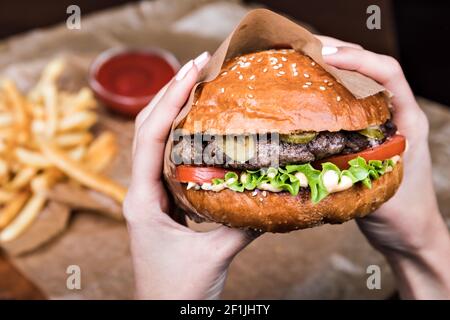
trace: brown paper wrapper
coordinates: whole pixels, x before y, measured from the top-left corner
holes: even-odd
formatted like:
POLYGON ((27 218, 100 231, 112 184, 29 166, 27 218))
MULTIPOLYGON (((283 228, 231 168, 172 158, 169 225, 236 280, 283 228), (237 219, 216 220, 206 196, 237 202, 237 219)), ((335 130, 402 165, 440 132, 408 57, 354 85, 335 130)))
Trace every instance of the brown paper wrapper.
MULTIPOLYGON (((173 123, 169 138, 177 127, 185 118, 191 109, 197 87, 202 83, 211 81, 218 76, 225 61, 238 55, 276 48, 291 48, 310 57, 332 75, 358 99, 364 98, 382 92, 389 94, 385 88, 373 80, 356 72, 338 69, 325 63, 322 57, 322 43, 309 31, 284 17, 266 9, 257 9, 248 13, 212 56, 210 61, 200 73, 198 82, 191 91, 189 98, 173 123)), ((198 216, 202 216, 190 203, 185 197, 182 190, 182 186, 175 178, 175 166, 171 160, 171 153, 174 142, 170 137, 165 148, 164 163, 164 175, 178 205, 198 221, 198 216)))

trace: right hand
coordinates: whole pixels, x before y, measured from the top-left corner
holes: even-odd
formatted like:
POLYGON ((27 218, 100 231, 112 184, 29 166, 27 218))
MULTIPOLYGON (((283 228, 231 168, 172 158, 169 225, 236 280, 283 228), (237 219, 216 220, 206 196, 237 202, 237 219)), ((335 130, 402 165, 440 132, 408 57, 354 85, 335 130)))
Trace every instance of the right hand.
POLYGON ((432 182, 432 166, 428 143, 429 126, 426 116, 417 103, 400 65, 394 58, 364 50, 360 46, 340 41, 332 38, 317 36, 326 47, 323 51, 331 54, 324 55, 325 62, 338 68, 356 71, 373 79, 392 92, 393 119, 402 135, 407 136, 408 148, 403 155, 404 169, 403 181, 397 193, 377 211, 357 221, 360 228, 372 245, 386 256, 397 275, 405 278, 405 273, 414 275, 414 279, 408 278, 409 288, 399 288, 405 297, 450 297, 450 275, 442 274, 442 269, 450 270, 450 239, 447 228, 440 214, 432 182), (429 286, 414 286, 411 282, 418 283, 426 282, 429 286), (411 272, 415 268, 418 273, 411 272))

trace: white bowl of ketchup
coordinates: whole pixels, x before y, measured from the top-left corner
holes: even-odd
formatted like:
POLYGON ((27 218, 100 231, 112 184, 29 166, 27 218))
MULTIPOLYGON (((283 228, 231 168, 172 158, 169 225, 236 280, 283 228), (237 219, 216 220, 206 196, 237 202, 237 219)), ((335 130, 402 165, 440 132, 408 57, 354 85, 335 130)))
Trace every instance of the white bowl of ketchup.
POLYGON ((137 49, 131 48, 113 48, 105 51, 98 56, 91 65, 89 72, 89 83, 98 98, 108 107, 114 111, 124 115, 133 117, 137 115, 141 109, 145 107, 159 90, 176 74, 180 66, 178 61, 173 54, 161 48, 152 47, 150 48, 137 49))

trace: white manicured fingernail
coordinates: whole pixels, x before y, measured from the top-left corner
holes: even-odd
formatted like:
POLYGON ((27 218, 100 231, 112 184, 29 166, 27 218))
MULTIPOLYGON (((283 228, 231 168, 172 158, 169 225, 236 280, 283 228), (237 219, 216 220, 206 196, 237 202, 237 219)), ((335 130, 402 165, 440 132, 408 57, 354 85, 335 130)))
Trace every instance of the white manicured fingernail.
POLYGON ((205 61, 206 62, 209 55, 210 54, 206 51, 205 51, 196 58, 194 60, 195 65, 200 69, 205 65, 205 61))
POLYGON ((331 55, 336 53, 338 50, 338 48, 336 47, 328 46, 324 46, 322 49, 322 54, 323 56, 327 55, 331 55))
POLYGON ((178 81, 182 80, 192 68, 194 64, 194 62, 195 61, 191 60, 185 64, 178 72, 175 79, 178 81))

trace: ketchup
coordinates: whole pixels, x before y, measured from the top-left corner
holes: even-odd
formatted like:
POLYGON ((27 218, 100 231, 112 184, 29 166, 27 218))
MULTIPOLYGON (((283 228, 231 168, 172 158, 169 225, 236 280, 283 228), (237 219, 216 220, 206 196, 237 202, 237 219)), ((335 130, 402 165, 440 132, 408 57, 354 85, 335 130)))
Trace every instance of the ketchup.
POLYGON ((97 94, 108 106, 121 113, 134 116, 146 105, 147 105, 156 93, 174 76, 176 71, 173 63, 171 63, 162 55, 156 52, 146 51, 125 51, 109 57, 97 67, 93 75, 101 90, 95 90, 97 94))

